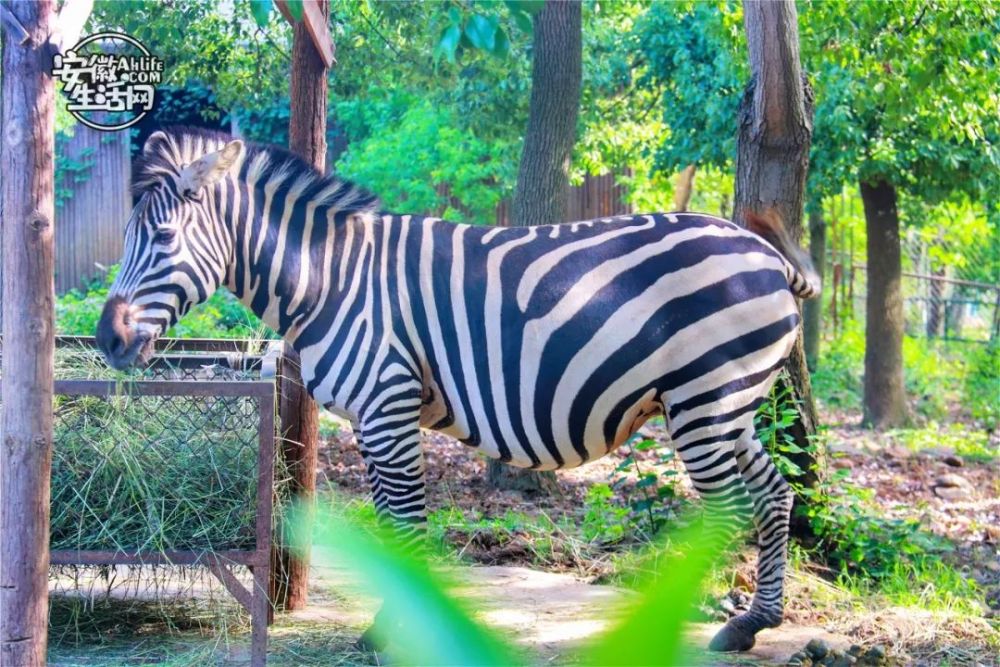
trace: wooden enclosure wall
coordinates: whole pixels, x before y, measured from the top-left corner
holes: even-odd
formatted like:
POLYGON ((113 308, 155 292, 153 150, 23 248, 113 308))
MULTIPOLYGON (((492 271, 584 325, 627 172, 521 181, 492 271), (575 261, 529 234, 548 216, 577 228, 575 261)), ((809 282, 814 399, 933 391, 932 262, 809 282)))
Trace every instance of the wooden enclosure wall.
MULTIPOLYGON (((632 209, 626 200, 624 187, 616 183, 616 176, 610 173, 597 176, 587 175, 580 186, 571 186, 567 213, 568 221, 578 221, 631 213, 632 209)), ((510 220, 511 202, 506 200, 497 207, 496 220, 497 225, 507 226, 510 220)))
POLYGON ((72 288, 81 287, 87 280, 101 274, 97 264, 107 266, 117 262, 121 257, 124 227, 131 210, 129 132, 100 132, 78 124, 73 137, 66 142, 60 142, 57 161, 64 160, 92 165, 81 175, 79 182, 72 182, 72 176, 64 176, 57 186, 70 194, 56 209, 56 252, 55 283, 56 293, 61 294, 72 288))

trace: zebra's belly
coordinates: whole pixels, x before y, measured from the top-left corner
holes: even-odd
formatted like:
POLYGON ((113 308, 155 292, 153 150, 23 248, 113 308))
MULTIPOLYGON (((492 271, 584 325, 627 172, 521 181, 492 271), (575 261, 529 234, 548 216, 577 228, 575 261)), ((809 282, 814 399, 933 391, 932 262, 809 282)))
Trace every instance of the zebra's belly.
POLYGON ((560 405, 548 405, 531 412, 506 411, 502 413, 468 415, 453 408, 460 403, 456 401, 450 414, 443 393, 434 393, 440 400, 429 401, 422 412, 421 425, 459 440, 476 448, 490 458, 501 459, 514 466, 544 470, 576 467, 586 462, 602 457, 623 444, 650 418, 664 413, 654 390, 650 389, 644 393, 630 392, 637 395, 636 399, 624 407, 617 393, 614 400, 606 399, 585 408, 576 407, 560 414, 560 405))

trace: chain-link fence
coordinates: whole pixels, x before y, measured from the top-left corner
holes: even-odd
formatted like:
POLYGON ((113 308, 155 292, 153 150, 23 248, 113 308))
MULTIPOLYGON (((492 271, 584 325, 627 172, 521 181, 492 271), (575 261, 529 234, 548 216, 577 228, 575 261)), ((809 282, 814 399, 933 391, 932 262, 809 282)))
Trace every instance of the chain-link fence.
MULTIPOLYGON (((984 343, 997 340, 1000 335, 1000 276, 993 267, 998 266, 996 239, 984 239, 979 246, 958 248, 952 243, 924 238, 917 230, 910 230, 901 238, 902 274, 901 281, 906 333, 911 336, 933 338, 941 340, 984 343)), ((828 246, 824 287, 828 322, 836 331, 849 319, 864 320, 867 288, 867 264, 862 245, 848 232, 828 246)))

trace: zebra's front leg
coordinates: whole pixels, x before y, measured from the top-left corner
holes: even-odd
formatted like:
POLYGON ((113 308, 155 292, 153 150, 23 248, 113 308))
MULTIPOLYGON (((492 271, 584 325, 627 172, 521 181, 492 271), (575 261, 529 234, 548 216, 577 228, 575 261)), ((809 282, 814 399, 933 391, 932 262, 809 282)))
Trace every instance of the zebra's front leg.
MULTIPOLYGON (((423 553, 425 546, 426 523, 425 466, 418 423, 419 415, 415 412, 411 419, 396 415, 391 419, 373 420, 373 426, 355 432, 364 458, 377 514, 381 522, 391 527, 399 544, 409 553, 423 553)), ((391 621, 383 603, 372 624, 363 634, 358 643, 363 650, 382 651, 392 630, 391 621)))
POLYGON ((716 651, 743 651, 753 647, 755 634, 763 629, 776 627, 782 624, 785 569, 789 531, 789 520, 793 497, 791 489, 776 468, 751 427, 746 430, 737 443, 736 454, 741 475, 753 501, 754 517, 758 538, 757 586, 750 608, 747 612, 729 620, 713 639, 709 647, 716 651))

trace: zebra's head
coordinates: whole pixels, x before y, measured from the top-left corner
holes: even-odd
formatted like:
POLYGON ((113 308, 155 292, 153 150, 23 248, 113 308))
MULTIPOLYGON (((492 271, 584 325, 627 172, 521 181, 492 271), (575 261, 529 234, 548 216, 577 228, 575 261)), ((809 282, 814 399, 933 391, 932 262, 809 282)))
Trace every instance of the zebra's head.
POLYGON ((243 142, 205 134, 168 134, 158 131, 147 140, 133 176, 134 207, 125 229, 124 252, 118 274, 111 287, 96 332, 97 342, 108 363, 118 370, 149 359, 156 339, 194 306, 211 296, 223 281, 230 252, 228 236, 218 227, 216 209, 220 181, 238 170, 245 154, 243 142))

